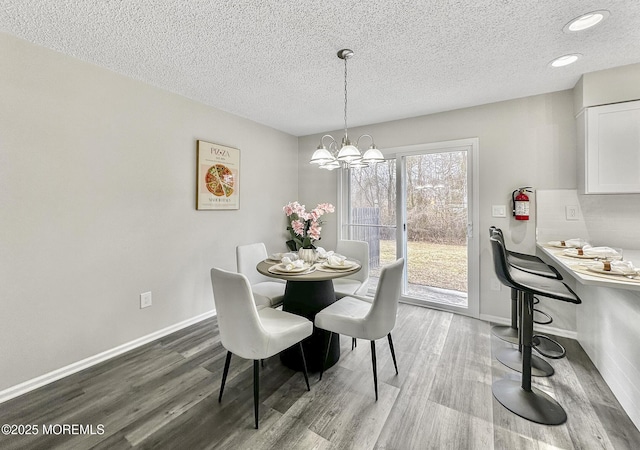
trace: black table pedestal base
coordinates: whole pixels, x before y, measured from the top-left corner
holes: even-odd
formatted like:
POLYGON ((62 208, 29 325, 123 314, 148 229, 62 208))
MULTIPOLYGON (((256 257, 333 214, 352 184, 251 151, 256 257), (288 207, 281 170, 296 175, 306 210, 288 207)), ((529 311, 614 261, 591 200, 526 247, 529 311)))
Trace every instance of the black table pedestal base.
MULTIPOLYGON (((334 288, 331 280, 319 281, 294 281, 288 280, 283 301, 283 310, 295 314, 305 317, 313 322, 317 313, 336 301, 334 288)), ((303 345, 308 371, 313 372, 319 372, 322 366, 329 332, 314 327, 313 335, 303 341, 303 345)), ((280 359, 284 365, 294 370, 301 371, 303 367, 298 345, 281 352, 280 359)), ((340 352, 339 334, 333 333, 325 369, 331 367, 339 360, 340 352)))

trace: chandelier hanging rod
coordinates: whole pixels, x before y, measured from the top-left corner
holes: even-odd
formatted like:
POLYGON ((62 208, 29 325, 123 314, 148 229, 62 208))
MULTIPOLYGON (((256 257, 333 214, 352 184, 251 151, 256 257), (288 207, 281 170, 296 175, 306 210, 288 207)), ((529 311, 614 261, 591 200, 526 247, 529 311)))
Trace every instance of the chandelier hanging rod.
POLYGON ((342 167, 343 168, 365 167, 383 160, 384 158, 382 154, 375 145, 373 137, 368 134, 363 134, 356 140, 356 144, 352 145, 348 137, 348 77, 347 60, 353 56, 354 52, 349 49, 343 49, 337 52, 337 56, 344 61, 344 136, 339 147, 338 142, 334 137, 328 134, 322 136, 319 144, 310 161, 311 164, 318 164, 320 168, 331 170, 342 167), (371 138, 371 145, 367 151, 363 155, 359 148, 359 141, 365 137, 371 138), (329 138, 330 142, 328 146, 325 145, 325 138, 329 138))

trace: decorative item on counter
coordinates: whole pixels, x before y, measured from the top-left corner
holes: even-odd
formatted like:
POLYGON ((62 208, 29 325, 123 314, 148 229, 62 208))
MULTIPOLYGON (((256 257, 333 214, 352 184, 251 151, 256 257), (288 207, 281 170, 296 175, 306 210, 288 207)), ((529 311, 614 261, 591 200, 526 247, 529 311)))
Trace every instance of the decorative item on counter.
POLYGON ((638 274, 638 269, 634 267, 632 261, 599 261, 591 263, 583 263, 582 265, 586 266, 588 270, 600 273, 616 275, 634 276, 638 274))
POLYGON ((548 244, 549 246, 561 248, 581 248, 590 244, 586 240, 579 238, 573 238, 568 240, 556 241, 549 241, 548 244))
POLYGON ((588 258, 599 259, 622 259, 622 255, 621 251, 608 247, 600 246, 602 247, 593 247, 589 245, 586 245, 581 248, 571 248, 565 249, 562 253, 567 256, 588 258))

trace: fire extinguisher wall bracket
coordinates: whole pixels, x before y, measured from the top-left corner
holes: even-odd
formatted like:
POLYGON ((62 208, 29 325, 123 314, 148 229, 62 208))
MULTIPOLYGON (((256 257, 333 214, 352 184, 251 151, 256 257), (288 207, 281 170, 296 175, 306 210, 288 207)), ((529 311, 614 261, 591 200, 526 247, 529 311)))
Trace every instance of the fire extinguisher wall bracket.
POLYGON ((526 193, 527 192, 531 193, 531 187, 522 187, 517 189, 512 192, 512 213, 516 220, 529 220, 529 198, 526 193))

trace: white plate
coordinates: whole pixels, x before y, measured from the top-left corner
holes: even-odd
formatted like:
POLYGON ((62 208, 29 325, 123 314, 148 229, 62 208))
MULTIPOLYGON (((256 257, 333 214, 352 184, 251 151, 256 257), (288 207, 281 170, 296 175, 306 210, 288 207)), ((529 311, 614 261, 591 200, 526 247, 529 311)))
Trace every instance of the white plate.
POLYGON ((605 271, 604 269, 593 267, 587 267, 587 270, 598 273, 603 274, 621 276, 634 276, 639 274, 635 272, 622 273, 617 271, 605 271))
POLYGON ((597 256, 585 255, 571 254, 563 252, 561 255, 562 256, 581 259, 595 259, 599 257, 597 256))
POLYGON ((310 267, 306 265, 300 268, 294 268, 288 271, 283 264, 278 264, 269 268, 268 270, 273 273, 284 274, 300 274, 304 272, 311 272, 316 268, 310 267))
MULTIPOLYGON (((561 242, 563 241, 548 241, 546 245, 551 247, 568 249, 569 248, 582 248, 582 246, 577 247, 569 245, 561 245, 561 242)), ((586 244, 586 242, 583 242, 583 244, 586 244)))
POLYGON ((347 261, 342 265, 334 265, 327 262, 324 263, 323 266, 331 269, 346 270, 352 269, 356 267, 356 264, 352 262, 347 261))

